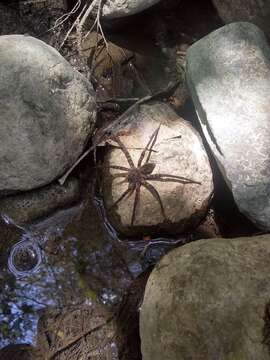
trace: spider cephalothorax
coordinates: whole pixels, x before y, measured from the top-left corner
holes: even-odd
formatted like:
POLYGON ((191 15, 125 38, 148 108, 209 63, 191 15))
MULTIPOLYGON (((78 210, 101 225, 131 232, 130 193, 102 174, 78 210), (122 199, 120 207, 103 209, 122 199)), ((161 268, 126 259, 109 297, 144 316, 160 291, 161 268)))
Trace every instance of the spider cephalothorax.
POLYGON ((157 173, 153 174, 156 164, 150 161, 151 154, 154 150, 154 146, 156 142, 160 128, 160 125, 153 133, 145 147, 142 151, 136 167, 133 161, 128 150, 118 136, 112 134, 111 138, 118 146, 124 154, 130 167, 128 167, 113 165, 109 166, 109 168, 120 170, 124 172, 118 173, 113 175, 114 178, 124 178, 123 183, 127 183, 128 187, 112 205, 109 209, 109 211, 123 200, 132 195, 135 191, 135 196, 131 219, 131 226, 134 225, 136 214, 140 199, 140 190, 141 186, 151 193, 153 197, 159 204, 162 215, 165 221, 167 219, 162 201, 158 192, 154 186, 147 181, 168 182, 176 182, 184 184, 199 184, 201 183, 181 176, 157 173))

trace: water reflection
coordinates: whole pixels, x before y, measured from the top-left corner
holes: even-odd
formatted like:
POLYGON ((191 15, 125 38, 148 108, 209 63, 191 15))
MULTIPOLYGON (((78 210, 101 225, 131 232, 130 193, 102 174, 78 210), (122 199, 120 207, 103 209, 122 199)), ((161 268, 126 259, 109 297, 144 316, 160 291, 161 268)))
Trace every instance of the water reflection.
POLYGON ((42 255, 40 247, 37 243, 27 239, 23 239, 12 247, 8 260, 8 267, 11 272, 16 276, 23 276, 29 274, 31 274, 36 271, 39 267, 41 263, 42 259, 42 255))

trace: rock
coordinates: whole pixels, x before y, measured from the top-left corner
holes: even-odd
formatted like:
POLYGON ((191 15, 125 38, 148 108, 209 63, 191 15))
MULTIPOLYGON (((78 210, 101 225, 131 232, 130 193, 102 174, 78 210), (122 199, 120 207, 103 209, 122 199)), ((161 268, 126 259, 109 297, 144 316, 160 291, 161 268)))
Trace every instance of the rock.
POLYGON ((160 1, 161 0, 107 0, 104 4, 102 10, 102 16, 106 19, 112 19, 119 18, 135 14, 140 12, 152 6, 160 1))
POLYGON ((68 169, 76 160, 81 153, 93 129, 96 109, 92 85, 79 73, 74 70, 69 64, 56 50, 37 39, 31 37, 19 35, 0 36, 0 107, 1 111, 0 132, 0 193, 5 193, 23 190, 30 190, 48 184, 68 169))
POLYGON ((270 205, 269 201, 270 189, 270 169, 269 165, 270 157, 270 127, 269 123, 270 117, 269 109, 270 93, 270 51, 263 33, 254 25, 247 23, 235 23, 223 27, 213 32, 190 47, 187 53, 187 80, 203 132, 227 184, 231 190, 239 210, 245 215, 257 226, 263 229, 270 229, 270 205))
POLYGON ((270 284, 268 280, 270 248, 270 237, 268 235, 252 238, 218 239, 201 240, 186 245, 171 252, 163 258, 153 271, 148 280, 140 315, 140 332, 142 343, 143 360, 178 360, 187 359, 206 360, 215 359, 224 360, 239 359, 248 360, 269 359, 267 346, 263 344, 264 336, 269 342, 269 322, 264 322, 266 304, 269 302, 270 284))
POLYGON ((161 126, 157 135, 157 139, 151 154, 150 163, 155 165, 152 174, 166 174, 184 177, 198 183, 183 183, 172 181, 161 182, 157 181, 148 181, 157 191, 163 205, 166 218, 163 216, 161 206, 155 194, 141 186, 138 206, 132 227, 132 217, 135 195, 126 198, 119 202, 117 206, 111 207, 115 202, 128 188, 127 182, 122 183, 124 178, 113 178, 116 174, 123 171, 107 167, 111 166, 119 166, 130 167, 122 149, 112 147, 105 157, 103 168, 103 193, 105 206, 107 210, 109 220, 118 232, 127 236, 141 236, 163 232, 173 234, 182 232, 197 225, 206 213, 213 189, 212 174, 207 155, 204 149, 199 135, 188 122, 178 116, 166 103, 153 102, 139 106, 139 110, 135 110, 122 121, 119 131, 115 130, 126 147, 133 161, 137 165, 139 158, 148 142, 151 135, 161 126))
POLYGON ((46 217, 53 212, 66 206, 72 205, 80 200, 80 185, 78 179, 72 178, 67 180, 64 186, 62 186, 55 182, 47 186, 34 190, 1 198, 0 205, 0 214, 5 214, 17 224, 22 225, 30 223, 38 219, 46 217))
POLYGON ((35 352, 35 350, 31 345, 27 344, 13 344, 6 346, 0 350, 0 356, 1 360, 42 360, 42 358, 37 356, 35 352))
POLYGON ((229 23, 237 21, 246 21, 251 22, 256 25, 260 27, 269 37, 270 35, 269 23, 270 19, 270 4, 268 0, 213 0, 213 3, 217 10, 219 15, 225 23, 229 23))

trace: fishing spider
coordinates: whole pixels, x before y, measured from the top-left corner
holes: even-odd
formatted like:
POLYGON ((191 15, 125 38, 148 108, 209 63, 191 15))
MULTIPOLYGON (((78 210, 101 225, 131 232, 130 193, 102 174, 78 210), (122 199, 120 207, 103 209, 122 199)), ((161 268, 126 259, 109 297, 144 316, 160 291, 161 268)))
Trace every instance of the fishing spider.
POLYGON ((120 170, 124 172, 113 175, 114 178, 123 177, 124 179, 121 183, 128 182, 128 187, 116 201, 112 205, 109 209, 109 211, 122 201, 124 198, 129 197, 135 192, 135 196, 131 220, 131 225, 133 227, 136 215, 136 211, 140 200, 140 188, 142 186, 151 193, 153 197, 159 204, 162 215, 165 221, 167 219, 162 201, 158 192, 154 186, 147 181, 168 182, 176 182, 184 184, 200 184, 202 183, 181 176, 157 173, 153 174, 156 164, 150 161, 151 153, 154 151, 153 148, 156 142, 161 124, 152 134, 147 144, 141 153, 136 167, 129 152, 124 144, 117 135, 111 135, 110 137, 118 146, 124 154, 130 167, 112 165, 107 167, 110 168, 120 170))

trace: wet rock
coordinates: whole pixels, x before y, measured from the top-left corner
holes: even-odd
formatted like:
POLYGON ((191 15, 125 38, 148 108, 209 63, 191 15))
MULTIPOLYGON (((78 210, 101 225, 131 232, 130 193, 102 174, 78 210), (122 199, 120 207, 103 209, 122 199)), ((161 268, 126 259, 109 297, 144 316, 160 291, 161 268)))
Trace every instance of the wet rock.
POLYGON ((42 357, 39 357, 35 352, 34 348, 28 344, 13 344, 5 347, 0 350, 0 356, 1 360, 42 360, 42 357))
MULTIPOLYGON (((204 217, 213 191, 212 174, 207 155, 197 132, 190 124, 181 118, 166 104, 157 102, 142 105, 141 107, 127 116, 119 126, 120 132, 115 127, 115 134, 119 135, 136 167, 139 159, 150 138, 161 125, 148 163, 152 164, 150 174, 167 174, 166 181, 147 181, 151 189, 141 186, 138 204, 132 224, 133 210, 135 198, 135 194, 125 198, 115 206, 112 206, 128 188, 128 183, 123 181, 124 177, 116 177, 118 173, 128 173, 120 169, 108 168, 112 166, 122 166, 130 168, 122 148, 112 147, 105 157, 103 168, 103 194, 109 220, 119 233, 129 236, 156 234, 162 231, 169 233, 179 233, 197 225, 200 220, 204 217), (172 175, 186 178, 193 181, 169 181, 172 175), (162 205, 164 209, 164 215, 162 211, 162 205)), ((146 162, 149 152, 146 152, 142 165, 146 162)))
POLYGON ((161 0, 107 0, 104 4, 102 10, 102 16, 106 19, 112 19, 119 18, 135 14, 140 12, 146 9, 159 2, 161 0))
POLYGON ((268 0, 213 0, 213 4, 214 4, 217 10, 219 15, 225 23, 229 23, 237 21, 246 21, 251 22, 256 25, 260 27, 269 37, 270 35, 269 23, 270 19, 270 4, 268 0))
POLYGON ((264 229, 270 229, 270 205, 269 201, 270 189, 269 177, 270 145, 269 109, 270 93, 270 51, 263 33, 254 25, 247 23, 234 23, 215 31, 190 47, 187 53, 187 80, 203 132, 227 184, 231 190, 239 210, 258 226, 264 229))
POLYGON ((269 359, 267 346, 263 342, 269 341, 269 319, 264 322, 265 314, 265 306, 269 301, 270 285, 267 279, 269 271, 270 239, 267 235, 262 237, 226 239, 213 239, 197 241, 172 251, 162 259, 150 276, 147 284, 140 316, 140 333, 142 341, 143 360, 208 359, 218 359, 222 360, 237 359, 269 359))
POLYGON ((30 223, 40 218, 46 217, 53 212, 66 206, 72 205, 80 200, 80 185, 78 180, 74 178, 71 178, 62 186, 56 182, 42 188, 2 198, 0 202, 0 213, 6 215, 10 218, 17 224, 23 225, 24 224, 30 223))
POLYGON ((83 76, 74 70, 69 64, 56 50, 35 38, 20 35, 0 36, 0 107, 1 111, 0 134, 0 192, 5 193, 36 188, 49 183, 60 175, 71 166, 80 154, 93 128, 95 121, 95 105, 92 86, 83 76))

